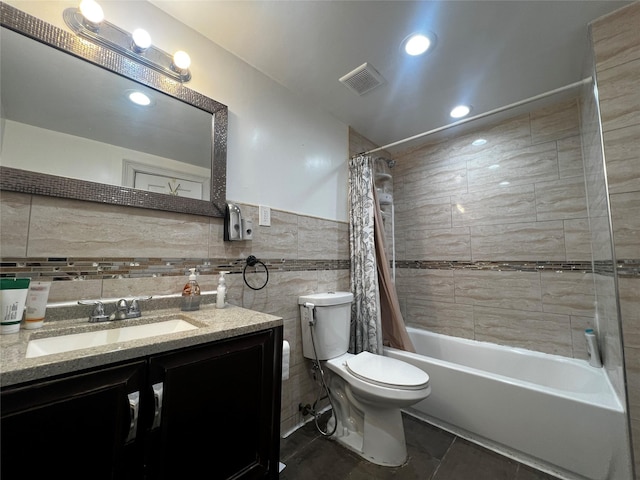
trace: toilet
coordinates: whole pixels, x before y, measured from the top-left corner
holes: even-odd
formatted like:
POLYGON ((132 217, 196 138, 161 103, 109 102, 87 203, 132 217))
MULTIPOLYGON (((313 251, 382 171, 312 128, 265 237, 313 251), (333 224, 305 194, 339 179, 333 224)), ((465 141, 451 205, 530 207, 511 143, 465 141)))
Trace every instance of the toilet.
MULTIPOLYGON (((337 423, 334 438, 340 443, 371 462, 382 466, 401 466, 408 460, 401 410, 426 398, 430 393, 429 376, 422 370, 405 362, 380 355, 364 352, 355 355, 347 352, 349 345, 351 306, 353 294, 349 292, 328 292, 300 296, 298 302, 300 307, 303 350, 304 357, 319 362, 327 377, 334 413, 331 421, 337 423)), ((333 422, 327 428, 333 428, 333 422)))

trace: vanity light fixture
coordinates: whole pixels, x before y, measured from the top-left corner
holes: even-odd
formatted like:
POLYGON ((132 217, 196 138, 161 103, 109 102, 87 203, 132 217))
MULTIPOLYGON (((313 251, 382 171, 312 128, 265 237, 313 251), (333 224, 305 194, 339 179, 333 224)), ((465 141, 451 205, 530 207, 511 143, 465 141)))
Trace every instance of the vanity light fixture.
POLYGON ((63 15, 64 21, 74 33, 86 39, 123 55, 139 63, 155 70, 177 81, 184 83, 191 79, 191 74, 189 70, 190 58, 185 52, 175 52, 184 61, 176 60, 175 57, 152 45, 150 35, 142 29, 137 29, 131 34, 104 19, 104 15, 101 6, 94 0, 82 0, 78 8, 68 8, 64 10, 63 15), (185 56, 188 61, 184 62, 185 56))

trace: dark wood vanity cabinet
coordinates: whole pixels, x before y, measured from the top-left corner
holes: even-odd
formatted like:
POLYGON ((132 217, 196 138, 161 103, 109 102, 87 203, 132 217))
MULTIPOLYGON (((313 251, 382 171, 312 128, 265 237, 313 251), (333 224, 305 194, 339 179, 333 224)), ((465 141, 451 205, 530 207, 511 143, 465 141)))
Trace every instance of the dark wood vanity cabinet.
POLYGON ((1 471, 3 480, 34 478, 38 475, 57 475, 66 479, 170 479, 187 478, 218 479, 276 479, 278 475, 282 326, 234 338, 156 355, 128 363, 21 386, 6 388, 1 393, 1 471), (137 425, 134 435, 132 423, 137 413, 137 425))
POLYGON ((0 399, 1 415, 0 430, 1 441, 0 471, 2 480, 33 478, 60 478, 77 480, 89 478, 98 479, 140 478, 144 471, 139 460, 142 453, 142 443, 137 439, 127 440, 130 422, 129 394, 142 391, 146 372, 146 362, 140 361, 83 373, 3 390, 0 399))
POLYGON ((167 480, 180 478, 205 479, 258 479, 278 477, 281 366, 282 329, 273 330, 189 350, 152 357, 149 363, 149 381, 151 385, 163 384, 162 417, 159 428, 150 430, 150 441, 148 446, 150 478, 167 480))

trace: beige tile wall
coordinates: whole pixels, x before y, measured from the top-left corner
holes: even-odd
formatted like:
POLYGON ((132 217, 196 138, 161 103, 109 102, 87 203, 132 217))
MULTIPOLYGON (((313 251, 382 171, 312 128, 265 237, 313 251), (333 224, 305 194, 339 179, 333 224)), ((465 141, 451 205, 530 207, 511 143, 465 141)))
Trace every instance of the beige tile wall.
MULTIPOLYGON (((272 210, 270 227, 257 226, 257 206, 241 205, 244 215, 255 220, 253 242, 222 242, 222 219, 195 216, 8 192, 0 194, 0 257, 32 258, 36 257, 107 258, 228 259, 246 258, 250 253, 260 258, 292 260, 348 260, 348 226, 344 223, 272 210)), ((290 378, 282 383, 281 432, 286 433, 304 420, 298 411, 298 404, 314 404, 318 390, 310 374, 310 365, 302 356, 297 298, 301 294, 332 290, 349 290, 349 270, 320 270, 289 271, 271 270, 268 286, 259 292, 246 287, 240 275, 228 275, 228 298, 230 303, 280 316, 284 319, 284 337, 291 345, 291 363, 290 378)), ((50 302, 74 301, 81 298, 108 298, 121 296, 170 294, 180 292, 186 278, 178 276, 152 278, 92 279, 84 281, 53 281, 50 302)), ((214 290, 217 284, 217 275, 201 275, 198 280, 203 290, 214 290)))
MULTIPOLYGON (((605 159, 607 170, 615 252, 617 259, 640 259, 640 151, 639 147, 640 117, 640 38, 638 27, 640 23, 640 2, 635 2, 629 6, 593 22, 591 28, 601 112, 605 159)), ((640 303, 640 278, 619 276, 618 281, 624 348, 624 357, 626 369, 636 469, 636 478, 640 478, 640 338, 638 334, 640 303)))
MULTIPOLYGON (((463 135, 426 144, 395 155, 394 183, 397 259, 409 261, 506 262, 590 262, 592 255, 580 138, 578 101, 570 99, 463 135), (474 146, 470 143, 477 138, 487 139, 486 145, 474 146)), ((405 268, 398 270, 398 292, 405 320, 408 324, 447 334, 527 348, 572 357, 586 357, 582 330, 592 325, 595 316, 593 274, 583 272, 471 270, 431 270, 405 268)))

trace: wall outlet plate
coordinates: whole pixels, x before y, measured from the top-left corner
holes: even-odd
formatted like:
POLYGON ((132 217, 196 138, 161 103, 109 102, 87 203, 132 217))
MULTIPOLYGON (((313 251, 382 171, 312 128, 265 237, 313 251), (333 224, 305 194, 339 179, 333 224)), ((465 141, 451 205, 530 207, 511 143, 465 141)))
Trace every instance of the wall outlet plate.
POLYGON ((271 226, 271 218, 270 207, 260 205, 259 208, 259 225, 262 226, 271 226))

